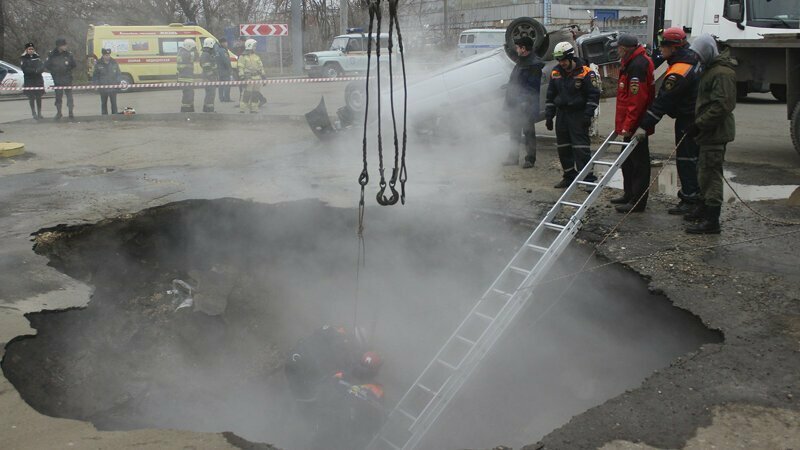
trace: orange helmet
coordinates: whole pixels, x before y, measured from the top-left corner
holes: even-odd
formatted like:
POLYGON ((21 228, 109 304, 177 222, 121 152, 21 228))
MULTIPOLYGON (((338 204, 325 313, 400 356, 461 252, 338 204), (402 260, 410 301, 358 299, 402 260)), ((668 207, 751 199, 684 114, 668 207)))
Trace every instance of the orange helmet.
POLYGON ((687 36, 685 32, 682 28, 678 27, 672 27, 664 30, 661 34, 659 40, 659 46, 684 46, 687 42, 687 36))

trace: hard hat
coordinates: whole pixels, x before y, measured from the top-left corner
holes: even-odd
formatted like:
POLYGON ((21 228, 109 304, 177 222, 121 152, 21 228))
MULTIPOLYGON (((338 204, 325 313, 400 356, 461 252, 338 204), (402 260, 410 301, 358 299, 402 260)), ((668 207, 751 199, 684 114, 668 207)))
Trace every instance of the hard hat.
POLYGON ((190 51, 196 48, 196 44, 194 40, 192 39, 185 39, 182 45, 184 49, 190 51))
POLYGON ((257 43, 258 42, 254 39, 247 39, 245 42, 245 50, 255 50, 257 43))
POLYGON ((205 38, 203 42, 203 48, 214 48, 216 42, 215 41, 213 38, 205 38))
POLYGON ((571 59, 574 58, 575 54, 574 48, 572 44, 568 42, 559 42, 555 47, 553 53, 554 58, 557 60, 571 59))
POLYGON ((359 362, 359 371, 362 376, 374 376, 378 371, 382 365, 382 360, 379 354, 373 351, 366 351, 362 356, 359 362))
POLYGON ((682 46, 686 44, 687 36, 683 29, 679 27, 673 27, 665 29, 660 35, 659 38, 659 46, 682 46))

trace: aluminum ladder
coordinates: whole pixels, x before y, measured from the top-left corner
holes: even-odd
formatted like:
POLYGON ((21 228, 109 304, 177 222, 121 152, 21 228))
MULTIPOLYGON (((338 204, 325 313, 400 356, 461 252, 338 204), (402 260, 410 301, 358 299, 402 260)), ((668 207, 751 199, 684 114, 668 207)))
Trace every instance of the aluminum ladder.
POLYGON ((592 156, 589 162, 546 215, 507 265, 389 414, 384 425, 368 446, 369 450, 410 450, 416 447, 474 370, 530 299, 533 290, 580 229, 585 213, 595 201, 636 145, 638 139, 632 138, 630 142, 615 141, 616 133, 611 133, 592 156), (597 165, 608 169, 596 182, 582 181, 597 165), (611 148, 622 148, 615 158, 611 148), (565 210, 572 212, 568 218, 560 214, 565 210), (575 197, 586 196, 582 200, 575 197))

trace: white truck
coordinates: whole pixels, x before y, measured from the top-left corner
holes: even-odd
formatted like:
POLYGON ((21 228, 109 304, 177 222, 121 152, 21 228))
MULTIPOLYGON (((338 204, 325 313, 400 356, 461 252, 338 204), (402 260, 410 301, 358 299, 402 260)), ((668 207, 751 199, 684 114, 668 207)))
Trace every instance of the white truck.
POLYGON ((717 36, 721 43, 728 48, 738 63, 737 72, 737 93, 741 99, 751 92, 771 92, 776 99, 787 102, 787 117, 790 121, 790 132, 795 149, 800 153, 800 0, 650 0, 651 34, 654 38, 658 30, 667 26, 681 26, 692 35, 707 33, 717 36))

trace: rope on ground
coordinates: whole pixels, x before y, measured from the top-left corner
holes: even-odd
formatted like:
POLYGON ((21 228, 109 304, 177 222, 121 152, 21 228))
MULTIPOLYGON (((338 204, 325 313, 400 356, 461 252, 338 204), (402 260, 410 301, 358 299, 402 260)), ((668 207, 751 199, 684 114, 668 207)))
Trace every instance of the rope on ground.
POLYGON ((771 222, 778 224, 787 226, 791 226, 800 225, 800 222, 791 221, 780 219, 773 218, 760 213, 743 200, 736 190, 733 187, 727 178, 723 176, 723 179, 738 200, 749 210, 758 217, 771 222))

